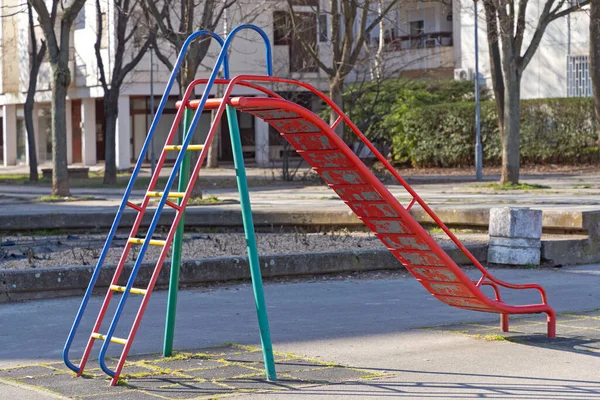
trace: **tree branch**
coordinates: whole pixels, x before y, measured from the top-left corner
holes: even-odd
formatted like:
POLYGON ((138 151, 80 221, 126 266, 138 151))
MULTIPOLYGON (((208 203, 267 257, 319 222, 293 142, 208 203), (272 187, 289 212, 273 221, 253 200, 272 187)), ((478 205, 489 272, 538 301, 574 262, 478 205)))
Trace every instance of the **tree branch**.
POLYGON ((327 67, 320 59, 316 51, 310 46, 306 42, 302 37, 298 28, 295 14, 293 8, 292 0, 287 0, 289 8, 289 13, 292 24, 292 30, 295 35, 303 48, 310 56, 316 63, 318 67, 325 71, 328 75, 332 75, 336 72, 331 68, 327 67))
POLYGON ((554 13, 551 14, 550 18, 550 22, 563 17, 572 12, 578 11, 579 10, 583 7, 589 4, 591 0, 584 0, 586 1, 582 1, 576 5, 562 11, 554 13))
POLYGON ((520 0, 519 5, 516 30, 515 39, 514 43, 515 43, 516 54, 521 54, 520 49, 521 50, 524 37, 524 33, 526 25, 526 13, 527 7, 529 0, 520 0))
POLYGON ((379 23, 391 10, 394 6, 398 4, 400 0, 393 0, 389 2, 389 3, 382 11, 374 21, 368 26, 365 29, 366 32, 369 32, 376 27, 379 23))
POLYGON ((94 45, 96 60, 98 65, 99 75, 99 79, 102 86, 104 92, 108 93, 109 90, 106 78, 105 70, 103 61, 101 53, 101 43, 103 30, 102 17, 102 11, 101 7, 100 0, 96 0, 96 22, 97 26, 96 33, 96 42, 94 45))

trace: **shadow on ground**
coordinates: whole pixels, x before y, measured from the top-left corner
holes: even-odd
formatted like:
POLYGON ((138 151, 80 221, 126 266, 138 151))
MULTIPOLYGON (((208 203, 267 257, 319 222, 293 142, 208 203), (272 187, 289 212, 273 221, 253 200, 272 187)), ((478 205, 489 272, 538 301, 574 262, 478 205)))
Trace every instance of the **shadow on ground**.
POLYGON ((446 325, 427 329, 468 335, 488 340, 508 341, 523 345, 532 346, 587 355, 596 357, 600 357, 600 310, 596 309, 587 312, 573 313, 558 313, 557 318, 557 337, 552 339, 538 333, 546 326, 545 322, 526 317, 522 318, 511 318, 509 332, 499 332, 496 324, 488 323, 465 323, 446 325))
MULTIPOLYGON (((275 353, 276 368, 278 376, 278 381, 266 381, 263 357, 261 349, 248 346, 232 345, 226 345, 185 352, 181 352, 172 357, 164 358, 157 354, 129 356, 118 386, 109 387, 109 378, 92 362, 81 377, 77 378, 61 363, 40 364, 0 370, 0 378, 21 384, 31 386, 75 399, 159 399, 211 398, 241 394, 298 390, 305 387, 334 384, 350 380, 357 381, 387 376, 383 373, 314 360, 290 354, 275 353)), ((114 364, 118 360, 112 359, 109 364, 114 364)))

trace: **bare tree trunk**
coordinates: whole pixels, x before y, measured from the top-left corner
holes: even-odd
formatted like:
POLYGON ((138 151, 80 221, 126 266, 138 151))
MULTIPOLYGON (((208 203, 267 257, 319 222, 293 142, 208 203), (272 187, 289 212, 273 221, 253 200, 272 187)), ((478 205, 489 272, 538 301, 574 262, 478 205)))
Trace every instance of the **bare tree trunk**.
MULTIPOLYGON (((195 71, 188 67, 191 57, 195 57, 195 53, 191 52, 188 52, 183 64, 181 72, 181 90, 182 96, 193 81, 195 77, 195 71)), ((189 171, 193 171, 195 166, 198 161, 200 154, 198 151, 192 151, 189 158, 190 162, 189 171)), ((193 188, 191 196, 194 197, 202 198, 202 190, 200 186, 200 180, 196 180, 193 188)), ((183 123, 181 126, 181 144, 185 139, 187 132, 183 130, 183 123)), ((195 97, 192 93, 189 100, 191 100, 195 97)), ((195 132, 190 132, 190 135, 194 135, 195 132)), ((213 141, 212 148, 214 145, 214 139, 213 141)))
MULTIPOLYGON (((38 182, 38 167, 36 147, 34 126, 33 119, 34 118, 33 112, 34 108, 33 99, 33 95, 30 96, 28 91, 27 99, 24 105, 24 112, 25 122, 27 134, 28 148, 29 160, 29 180, 33 182, 38 182)), ((35 93, 35 88, 32 92, 35 93)), ((37 118, 36 114, 35 118, 37 118)))
POLYGON ((117 182, 116 153, 116 125, 118 117, 118 99, 111 88, 107 94, 104 103, 104 111, 106 127, 105 138, 105 168, 103 182, 106 184, 113 184, 117 182))
POLYGON ((505 89, 502 68, 502 60, 500 50, 500 39, 499 35, 496 9, 492 0, 483 0, 486 17, 487 36, 490 64, 490 71, 498 119, 499 130, 502 132, 504 124, 504 103, 505 89))
MULTIPOLYGON (((343 80, 338 79, 334 78, 329 80, 330 92, 330 96, 334 103, 343 110, 344 104, 343 92, 344 88, 344 84, 343 80)), ((332 108, 330 111, 330 126, 334 123, 338 116, 336 112, 332 108)), ((343 137, 343 123, 340 123, 335 130, 339 137, 343 137)))
POLYGON ((590 71, 593 90, 595 108, 596 122, 596 129, 598 133, 598 143, 600 149, 600 0, 592 0, 590 4, 590 46, 589 50, 590 58, 590 71))
POLYGON ((70 73, 67 64, 68 55, 59 59, 58 63, 52 66, 54 78, 52 92, 52 120, 51 124, 52 128, 52 143, 53 149, 52 166, 53 170, 52 185, 52 195, 65 196, 70 196, 70 188, 68 179, 67 156, 66 123, 66 102, 67 90, 70 80, 70 73))
MULTIPOLYGON (((218 123, 216 132, 208 151, 206 168, 218 168, 218 149, 219 141, 221 133, 221 125, 222 124, 218 123)), ((216 116, 216 111, 213 110, 211 113, 214 121, 215 114, 216 116)))
POLYGON ((28 2, 36 11, 40 25, 44 33, 48 48, 53 76, 52 89, 52 123, 51 121, 53 156, 52 165, 53 169, 52 188, 52 195, 70 196, 70 191, 68 178, 67 159, 66 120, 66 97, 71 78, 68 66, 70 45, 70 36, 71 28, 76 17, 85 3, 85 0, 73 0, 68 7, 61 3, 61 16, 57 24, 57 12, 59 4, 58 0, 47 1, 41 0, 29 0, 28 2), (47 10, 50 5, 51 11, 47 10))
MULTIPOLYGON (((382 18, 379 24, 379 42, 374 61, 375 67, 375 78, 378 82, 383 79, 383 56, 385 48, 385 32, 384 19, 382 18)), ((381 16, 383 12, 383 0, 378 0, 378 15, 381 16)))
POLYGON ((29 2, 27 5, 28 10, 29 36, 32 53, 30 57, 30 65, 29 84, 26 99, 24 106, 24 115, 26 127, 28 144, 29 164, 29 181, 38 182, 38 166, 33 116, 34 106, 34 98, 37 86, 37 80, 40 67, 47 50, 47 46, 45 41, 41 41, 41 46, 38 53, 38 46, 34 23, 32 6, 29 2))
POLYGON ((500 184, 508 184, 506 183, 518 184, 519 180, 520 156, 520 78, 515 68, 511 68, 511 71, 505 71, 505 84, 507 89, 505 94, 504 117, 504 128, 501 132, 502 152, 502 167, 500 184))

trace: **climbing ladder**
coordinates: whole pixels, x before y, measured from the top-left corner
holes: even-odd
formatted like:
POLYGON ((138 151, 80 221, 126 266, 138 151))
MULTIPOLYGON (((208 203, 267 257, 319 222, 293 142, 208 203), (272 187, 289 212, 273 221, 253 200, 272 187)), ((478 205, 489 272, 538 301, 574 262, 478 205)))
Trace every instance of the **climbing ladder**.
POLYGON ((223 114, 227 114, 232 142, 243 219, 249 252, 249 258, 267 378, 276 380, 270 336, 257 254, 236 111, 245 112, 262 119, 275 128, 310 165, 420 283, 437 299, 453 307, 501 314, 501 329, 508 331, 508 315, 513 314, 547 313, 548 337, 555 336, 555 312, 549 305, 543 288, 536 284, 516 285, 499 280, 482 266, 330 98, 310 85, 299 81, 272 76, 270 45, 264 32, 253 25, 243 25, 233 30, 225 40, 211 32, 201 31, 189 37, 183 46, 117 214, 64 348, 63 358, 69 368, 81 376, 96 340, 103 341, 98 360, 102 370, 112 377, 111 385, 116 385, 177 227, 182 218, 193 187, 223 114), (130 202, 129 196, 186 50, 190 42, 201 35, 210 35, 221 44, 221 51, 209 79, 197 79, 189 85, 181 101, 177 103, 178 111, 141 205, 130 202), (134 209, 137 215, 114 275, 78 366, 69 361, 69 350, 123 212, 126 207, 134 209), (241 75, 228 79, 227 48, 237 32, 243 29, 252 29, 260 33, 267 47, 267 76, 241 75), (411 201, 403 206, 370 171, 335 132, 336 126, 345 123, 409 193, 411 201), (419 205, 469 259, 482 274, 478 281, 472 281, 410 214, 413 205, 419 205), (338 117, 331 126, 310 111, 281 97, 266 87, 274 83, 295 86, 315 94, 337 113, 338 117), (114 334, 129 294, 142 296, 139 309, 127 337, 118 339, 114 334), (199 151, 200 155, 185 191, 170 192, 186 151, 199 151), (150 281, 144 289, 133 286, 148 246, 159 246, 161 251, 150 281), (535 289, 541 294, 541 303, 526 305, 509 305, 500 298, 501 287, 512 289, 535 289), (190 144, 201 113, 209 109, 217 110, 204 145, 190 144), (153 236, 161 213, 165 205, 176 212, 166 238, 158 239, 153 236), (179 152, 165 188, 155 188, 168 151, 179 152), (128 253, 133 245, 140 246, 139 253, 125 287, 118 284, 128 253), (99 332, 114 292, 123 293, 107 332, 99 332), (139 228, 151 197, 160 199, 147 232, 139 235, 139 228), (105 359, 109 343, 123 345, 121 355, 113 371, 106 364, 105 359), (196 110, 181 144, 173 143, 180 121, 191 110, 196 110), (262 93, 262 97, 230 97, 235 86, 243 86, 262 93), (223 97, 218 99, 207 99, 214 84, 226 86, 223 97), (189 100, 197 85, 206 86, 200 100, 189 100), (491 299, 482 290, 482 286, 490 286, 496 295, 491 299), (225 79, 216 79, 216 73, 223 64, 225 79))
MULTIPOLYGON (((208 98, 219 68, 223 65, 225 78, 229 75, 227 56, 227 48, 237 33, 244 29, 250 29, 259 33, 265 41, 267 52, 267 74, 272 75, 271 53, 267 35, 254 25, 240 25, 224 40, 213 32, 199 31, 190 36, 183 45, 135 167, 107 239, 96 266, 64 348, 63 357, 65 364, 79 376, 83 373, 95 341, 103 341, 98 360, 101 369, 112 378, 111 385, 117 384, 122 369, 175 234, 217 128, 220 119, 215 118, 204 144, 200 145, 190 144, 205 104, 212 105, 208 98), (179 124, 186 113, 185 107, 178 110, 141 205, 134 204, 129 198, 146 153, 187 49, 192 41, 203 35, 210 36, 219 42, 221 50, 210 79, 204 82, 205 88, 192 120, 189 124, 184 123, 188 128, 181 144, 174 143, 179 124), (137 214, 126 243, 83 353, 81 361, 76 365, 70 361, 69 351, 121 218, 126 208, 134 209, 137 214), (137 314, 126 338, 114 337, 116 329, 129 295, 140 295, 141 300, 137 314), (150 280, 145 288, 133 287, 148 246, 159 246, 161 250, 150 280), (185 190, 178 192, 170 191, 187 151, 200 151, 199 156, 185 190), (165 206, 175 210, 175 216, 165 239, 158 239, 153 236, 162 212, 165 206), (157 182, 169 151, 178 152, 177 158, 164 188, 157 188, 157 182), (125 286, 119 285, 119 280, 129 253, 133 245, 140 246, 135 263, 125 286), (122 294, 107 332, 99 332, 115 291, 122 294), (106 364, 106 355, 110 342, 123 346, 116 368, 112 371, 106 364), (140 235, 139 228, 152 197, 160 199, 146 233, 140 235)), ((236 170, 248 245, 251 270, 267 377, 270 381, 276 379, 271 342, 254 235, 241 146, 237 116, 227 110, 236 165, 236 170)), ((187 87, 182 101, 187 104, 199 82, 197 81, 187 87)))

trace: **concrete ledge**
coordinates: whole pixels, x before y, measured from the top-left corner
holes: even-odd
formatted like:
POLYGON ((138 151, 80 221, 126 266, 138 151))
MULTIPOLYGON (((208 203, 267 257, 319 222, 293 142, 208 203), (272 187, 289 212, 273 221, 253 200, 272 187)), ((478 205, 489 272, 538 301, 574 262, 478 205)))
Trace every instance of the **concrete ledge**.
MULTIPOLYGON (((260 257, 262 276, 267 278, 338 273, 348 273, 364 271, 404 269, 388 250, 373 250, 267 255, 260 257)), ((75 266, 71 267, 24 270, 8 270, 0 271, 0 303, 36 299, 81 295, 86 289, 93 270, 91 266, 75 266)), ((211 259, 193 260, 183 260, 180 272, 180 284, 184 286, 250 279, 247 257, 220 257, 211 259)), ((109 285, 115 270, 115 265, 108 265, 103 267, 95 287, 103 294, 109 285)), ((147 285, 155 264, 145 263, 140 270, 136 282, 137 287, 147 285)), ((485 262, 487 255, 487 244, 474 244, 467 247, 479 261, 485 262)), ((170 262, 166 262, 157 281, 157 289, 168 286, 170 262)), ((445 248, 449 255, 460 265, 468 264, 466 257, 458 249, 445 248)), ((124 285, 132 266, 126 265, 119 284, 124 285)))
MULTIPOLYGON (((0 231, 57 230, 71 229, 98 230, 106 230, 110 229, 117 210, 116 209, 105 209, 93 212, 69 213, 57 213, 10 215, 0 215, 0 231)), ((295 210, 287 211, 275 211, 267 209, 253 209, 253 217, 255 226, 261 228, 288 226, 334 227, 363 226, 362 222, 350 211, 313 211, 299 212, 295 210)), ((239 206, 208 206, 194 207, 186 208, 185 226, 192 228, 239 228, 243 227, 239 206)), ((158 222, 160 226, 170 227, 175 213, 170 209, 164 209, 158 222)), ((130 228, 133 223, 137 213, 131 210, 125 210, 119 226, 130 228)), ((149 212, 144 217, 141 226, 145 227, 149 226, 153 215, 149 212)))
MULTIPOLYGON (((103 208, 97 211, 74 213, 48 213, 12 215, 0 215, 0 232, 37 230, 86 229, 109 230, 116 212, 116 208, 103 208)), ((285 226, 327 227, 363 227, 363 223, 349 210, 333 210, 289 211, 255 207, 253 211, 254 222, 257 228, 265 228, 285 226)), ((592 236, 600 236, 600 211, 543 211, 542 225, 545 232, 583 233, 592 236)), ((242 221, 239 206, 223 205, 219 206, 191 206, 186 209, 186 227, 199 228, 242 228, 242 221)), ((433 208, 434 212, 450 227, 471 227, 487 229, 489 222, 489 208, 451 208, 442 206, 433 208)), ((432 220, 422 209, 410 209, 417 222, 431 224, 432 220)), ((130 227, 137 213, 131 210, 126 210, 121 221, 121 227, 130 227)), ((166 227, 171 224, 173 216, 172 210, 164 209, 158 224, 166 227)), ((151 215, 146 215, 141 226, 146 227, 150 224, 151 215)))
MULTIPOLYGON (((68 167, 68 178, 75 179, 89 179, 89 167, 68 167)), ((41 168, 43 178, 51 180, 53 175, 53 168, 41 168)))

